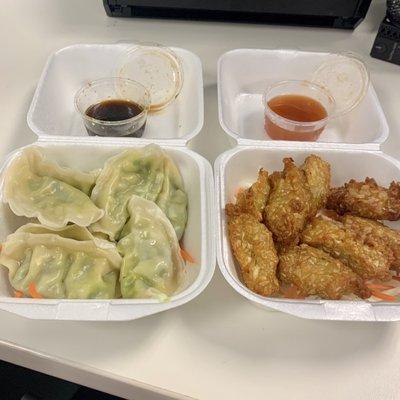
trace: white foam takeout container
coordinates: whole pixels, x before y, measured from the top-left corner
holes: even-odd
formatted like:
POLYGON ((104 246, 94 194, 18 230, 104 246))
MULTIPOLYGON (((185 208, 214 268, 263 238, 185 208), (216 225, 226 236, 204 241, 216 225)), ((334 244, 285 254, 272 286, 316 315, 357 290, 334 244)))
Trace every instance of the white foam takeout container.
MULTIPOLYGON (((49 57, 40 79, 28 113, 28 126, 41 137, 50 136, 79 137, 83 136, 85 140, 92 140, 96 141, 97 137, 89 137, 84 127, 81 116, 74 109, 74 96, 81 87, 93 80, 117 75, 119 63, 123 62, 124 52, 134 45, 130 43, 119 43, 117 44, 79 44, 66 47, 57 51, 49 57)), ((149 114, 142 140, 162 140, 176 144, 184 144, 200 132, 203 125, 203 91, 202 68, 200 59, 193 53, 184 49, 171 47, 181 61, 183 73, 183 85, 180 93, 173 103, 161 111, 149 114)), ((115 138, 103 138, 103 142, 115 142, 115 138)))
MULTIPOLYGON (((275 298, 267 298, 256 294, 250 290, 242 283, 238 273, 239 269, 233 257, 227 233, 227 223, 224 211, 226 203, 235 201, 235 197, 238 187, 247 187, 257 179, 258 169, 262 167, 269 171, 282 170, 283 166, 282 159, 286 157, 292 157, 297 165, 301 164, 308 155, 314 154, 318 155, 331 164, 332 178, 332 185, 340 185, 351 178, 362 180, 367 176, 374 176, 381 185, 389 185, 392 180, 400 180, 400 162, 378 151, 331 149, 313 149, 293 147, 281 148, 259 147, 238 147, 223 154, 215 161, 215 178, 217 193, 218 233, 218 245, 217 256, 219 266, 225 278, 234 289, 248 299, 264 308, 278 310, 304 318, 319 319, 374 321, 385 321, 400 320, 400 303, 334 300, 295 300, 275 298)), ((400 221, 390 225, 395 228, 400 228, 400 221)))
MULTIPOLYGON (((227 223, 224 210, 226 203, 235 201, 235 195, 239 187, 247 187, 257 179, 258 170, 262 167, 271 172, 283 169, 282 158, 291 157, 300 165, 309 154, 316 154, 331 163, 332 185, 341 185, 352 178, 362 180, 367 176, 373 177, 382 185, 389 185, 392 180, 400 181, 400 162, 380 151, 380 144, 388 137, 388 127, 372 85, 358 111, 364 117, 354 121, 349 121, 348 130, 328 131, 325 137, 321 135, 321 140, 330 139, 332 142, 294 142, 269 140, 261 136, 263 113, 261 101, 261 92, 267 79, 270 83, 278 80, 299 78, 297 71, 303 71, 319 64, 326 55, 319 53, 279 50, 234 50, 221 56, 218 69, 219 113, 221 126, 237 143, 237 147, 222 154, 217 159, 214 166, 218 220, 217 233, 217 258, 220 269, 228 283, 239 293, 257 305, 269 310, 277 310, 304 318, 327 320, 389 321, 400 320, 400 303, 364 301, 332 300, 296 300, 264 297, 256 294, 247 288, 241 281, 238 265, 233 257, 227 233, 227 223)), ((400 228, 400 222, 389 224, 395 228, 400 228)))
MULTIPOLYGON (((193 299, 203 291, 211 279, 215 268, 215 238, 214 191, 212 169, 208 161, 201 156, 187 148, 187 140, 197 134, 203 124, 203 95, 201 66, 198 57, 184 49, 174 49, 183 59, 183 64, 186 72, 185 79, 186 90, 193 91, 193 99, 195 107, 190 112, 185 108, 183 99, 177 98, 177 104, 171 104, 172 110, 165 109, 164 121, 156 122, 165 127, 164 133, 169 131, 172 137, 157 136, 156 129, 146 138, 107 138, 86 136, 85 128, 77 122, 78 115, 73 110, 73 95, 82 82, 83 77, 95 79, 105 75, 105 64, 121 50, 121 45, 76 45, 60 50, 50 57, 41 78, 28 115, 28 124, 38 134, 38 141, 32 145, 42 147, 45 156, 63 165, 87 171, 102 167, 107 159, 126 149, 141 147, 151 142, 160 145, 167 154, 171 156, 180 170, 188 197, 188 223, 182 240, 184 248, 194 257, 195 263, 186 265, 188 277, 186 287, 163 303, 156 300, 140 299, 84 300, 14 298, 5 268, 0 267, 0 309, 31 318, 42 319, 112 321, 121 320, 131 320, 177 307, 193 299), (174 131, 178 123, 185 127, 185 131, 174 131), (171 132, 177 132, 178 136, 173 137, 171 132)), ((7 204, 0 202, 0 240, 4 240, 7 236, 29 220, 14 215, 7 204)), ((22 148, 10 153, 0 170, 0 196, 3 189, 4 172, 11 161, 21 153, 22 148)))
MULTIPOLYGON (((264 108, 262 102, 263 91, 270 85, 279 81, 292 79, 303 80, 311 80, 314 71, 329 58, 329 53, 286 50, 238 49, 223 54, 218 61, 218 94, 219 116, 220 123, 225 132, 241 145, 255 145, 267 141, 273 142, 275 146, 287 146, 287 141, 273 141, 266 136, 264 129, 264 108)), ((345 148, 351 148, 355 145, 361 145, 365 148, 376 149, 386 140, 389 132, 387 122, 372 84, 370 83, 367 93, 359 106, 344 117, 332 120, 326 127, 316 142, 309 142, 309 147, 330 147, 333 143, 336 147, 345 148)))

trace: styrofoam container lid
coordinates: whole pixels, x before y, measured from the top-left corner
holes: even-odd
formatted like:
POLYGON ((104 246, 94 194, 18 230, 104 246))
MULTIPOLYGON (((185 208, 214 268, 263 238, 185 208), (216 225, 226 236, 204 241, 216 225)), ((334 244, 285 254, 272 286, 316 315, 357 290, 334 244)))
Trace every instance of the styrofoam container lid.
MULTIPOLYGON (((79 89, 93 80, 118 76, 117 69, 118 61, 126 58, 127 51, 135 47, 135 43, 127 43, 101 44, 76 44, 61 49, 51 54, 43 70, 28 113, 27 120, 29 126, 36 135, 43 140, 54 139, 63 139, 93 142, 97 142, 99 137, 89 136, 83 122, 82 116, 74 109, 74 97, 79 89)), ((185 49, 175 47, 171 48, 181 63, 184 78, 179 96, 160 112, 153 112, 148 114, 145 130, 141 138, 128 138, 102 137, 100 141, 111 143, 133 141, 143 143, 171 144, 184 146, 199 133, 203 125, 204 113, 202 65, 198 56, 185 49)))
MULTIPOLYGON (((379 150, 383 142, 388 138, 389 132, 387 121, 372 81, 365 85, 366 93, 362 101, 352 111, 338 118, 331 118, 320 137, 314 142, 287 141, 273 140, 265 133, 265 123, 264 106, 262 100, 262 92, 268 86, 282 80, 303 80, 312 81, 314 72, 325 67, 325 63, 338 57, 332 53, 283 49, 235 49, 224 53, 218 60, 218 107, 220 124, 225 132, 232 138, 232 143, 244 146, 264 146, 283 147, 292 146, 308 148, 312 147, 364 149, 379 150)), ((346 64, 351 57, 347 55, 346 64)), ((335 116, 335 111, 330 115, 335 116)))
POLYGON ((151 100, 150 111, 157 111, 162 109, 169 105, 179 94, 181 90, 183 82, 183 71, 180 60, 176 54, 170 49, 157 44, 141 44, 132 46, 126 50, 118 61, 117 70, 117 76, 134 80, 140 82, 149 91, 151 100))
POLYGON ((368 71, 362 60, 352 53, 331 54, 329 59, 320 65, 314 73, 311 81, 318 84, 328 90, 336 102, 335 118, 341 116, 351 111, 363 100, 368 88, 370 79, 368 71))

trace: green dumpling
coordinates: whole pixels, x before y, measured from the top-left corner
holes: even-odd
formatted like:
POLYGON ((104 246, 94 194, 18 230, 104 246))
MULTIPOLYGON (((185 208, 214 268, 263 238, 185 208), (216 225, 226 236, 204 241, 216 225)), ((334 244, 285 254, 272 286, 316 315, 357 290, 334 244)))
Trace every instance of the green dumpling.
POLYGON ((117 293, 117 281, 121 262, 121 258, 114 244, 93 237, 87 229, 71 225, 60 230, 56 230, 36 224, 27 224, 8 237, 3 245, 0 257, 0 264, 8 268, 10 283, 14 289, 21 292, 27 297, 32 295, 30 287, 34 283, 35 290, 45 298, 94 299, 108 299, 115 298, 117 293))
POLYGON ((171 159, 156 145, 149 145, 143 148, 127 150, 108 160, 98 178, 92 193, 91 198, 98 207, 104 210, 104 216, 90 227, 93 232, 106 234, 112 240, 118 240, 120 233, 128 218, 127 205, 130 198, 135 195, 157 203, 171 221, 179 240, 182 236, 187 222, 187 198, 179 171, 171 159))
POLYGON ((155 203, 133 195, 127 207, 130 217, 122 232, 117 247, 123 258, 120 274, 120 281, 122 297, 127 298, 150 298, 165 299, 174 294, 182 282, 184 274, 184 263, 180 255, 179 244, 174 230, 170 222, 163 212, 155 203))
POLYGON ((71 222, 81 226, 88 226, 102 217, 104 212, 96 206, 82 189, 89 191, 95 179, 92 175, 60 167, 55 164, 43 161, 40 156, 34 148, 28 148, 12 161, 5 174, 4 187, 4 199, 16 215, 30 217, 36 217, 41 223, 54 228, 61 228, 71 222), (82 180, 72 177, 75 172, 77 177, 82 176, 82 180))

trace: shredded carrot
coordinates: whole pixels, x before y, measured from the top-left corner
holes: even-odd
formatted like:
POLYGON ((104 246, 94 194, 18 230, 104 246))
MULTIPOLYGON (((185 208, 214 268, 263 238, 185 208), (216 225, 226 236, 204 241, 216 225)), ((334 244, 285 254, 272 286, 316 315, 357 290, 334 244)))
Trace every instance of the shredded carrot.
POLYGON ((14 291, 14 297, 17 298, 22 298, 23 296, 23 292, 19 291, 14 291))
POLYGON ((367 283, 366 286, 371 289, 386 290, 393 289, 394 287, 394 286, 383 284, 367 283))
POLYGON ((195 262, 194 258, 184 249, 182 247, 180 250, 180 253, 183 259, 189 263, 190 263, 194 264, 195 262))
POLYGON ((240 194, 246 190, 245 188, 241 187, 240 187, 236 190, 236 194, 235 197, 237 198, 240 194))
POLYGON ((35 283, 31 282, 28 287, 28 289, 29 293, 32 298, 39 299, 43 298, 43 296, 37 291, 35 283))
POLYGON ((378 291, 376 290, 371 290, 372 295, 382 300, 389 301, 396 301, 399 299, 395 296, 389 295, 378 291))
POLYGON ((291 286, 286 289, 282 289, 283 297, 289 299, 304 299, 305 297, 300 295, 299 291, 298 290, 295 286, 291 286))

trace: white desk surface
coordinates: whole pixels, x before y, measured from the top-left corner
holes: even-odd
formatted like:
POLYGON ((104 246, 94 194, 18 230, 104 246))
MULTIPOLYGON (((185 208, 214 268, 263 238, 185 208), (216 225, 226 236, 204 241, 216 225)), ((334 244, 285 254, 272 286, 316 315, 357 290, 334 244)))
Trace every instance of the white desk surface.
MULTIPOLYGON (((266 312, 255 307, 231 289, 217 270, 210 285, 197 299, 178 309, 132 322, 114 323, 89 323, 33 321, 0 311, 0 358, 124 397, 143 400, 185 396, 202 399, 353 399, 400 399, 400 325, 396 323, 363 323, 308 321, 275 312, 266 312), (151 385, 158 395, 146 390, 151 385)), ((1 0, 0 111, 0 159, 15 148, 34 141, 35 137, 26 125, 26 114, 37 82, 48 55, 57 49, 75 43, 99 43, 129 40, 151 41, 186 48, 199 55, 203 64, 205 87, 205 122, 203 132, 192 142, 192 147, 211 161, 231 145, 217 122, 216 62, 221 53, 234 48, 295 48, 307 50, 334 51, 352 50, 361 53, 366 59, 376 89, 390 126, 390 137, 383 150, 395 156, 400 157, 400 67, 367 57, 385 9, 383 0, 373 2, 366 20, 354 31, 223 23, 121 19, 107 18, 100 0, 1 0)))

